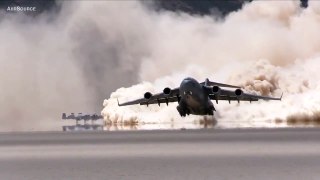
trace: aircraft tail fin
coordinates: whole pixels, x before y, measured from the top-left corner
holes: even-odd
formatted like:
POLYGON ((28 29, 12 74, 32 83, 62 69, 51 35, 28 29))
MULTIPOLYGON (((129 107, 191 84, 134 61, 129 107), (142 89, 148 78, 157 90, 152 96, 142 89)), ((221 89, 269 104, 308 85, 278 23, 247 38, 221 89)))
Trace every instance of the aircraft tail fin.
POLYGON ((205 81, 205 86, 209 86, 209 82, 210 82, 208 78, 206 78, 205 81))
POLYGON ((62 119, 66 119, 66 113, 62 113, 62 119))
POLYGON ((283 91, 279 99, 281 102, 283 95, 283 91))

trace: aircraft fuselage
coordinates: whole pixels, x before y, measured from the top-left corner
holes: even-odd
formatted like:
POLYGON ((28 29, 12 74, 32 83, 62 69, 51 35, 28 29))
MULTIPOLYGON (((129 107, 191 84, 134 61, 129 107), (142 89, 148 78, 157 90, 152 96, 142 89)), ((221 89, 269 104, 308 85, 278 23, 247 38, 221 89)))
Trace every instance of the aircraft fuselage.
POLYGON ((193 78, 186 78, 181 82, 180 86, 179 91, 181 98, 177 107, 177 109, 181 116, 185 116, 190 114, 199 115, 213 115, 213 111, 215 110, 213 104, 210 99, 208 94, 206 88, 193 78))

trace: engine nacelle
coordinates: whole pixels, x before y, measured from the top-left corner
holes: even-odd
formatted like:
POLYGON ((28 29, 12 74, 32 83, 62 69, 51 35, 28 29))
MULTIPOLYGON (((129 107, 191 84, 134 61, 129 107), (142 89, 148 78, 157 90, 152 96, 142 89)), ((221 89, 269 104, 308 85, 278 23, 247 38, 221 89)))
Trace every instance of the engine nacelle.
POLYGON ((234 92, 237 97, 241 97, 243 95, 243 91, 240 89, 236 89, 235 92, 234 92))
POLYGON ((164 88, 163 93, 166 95, 170 95, 171 93, 171 89, 169 87, 165 87, 167 88, 164 88))
POLYGON ((144 95, 144 98, 148 100, 152 97, 152 94, 150 92, 146 92, 144 95))
POLYGON ((212 89, 212 93, 216 95, 220 94, 221 90, 222 89, 218 86, 213 86, 212 89))

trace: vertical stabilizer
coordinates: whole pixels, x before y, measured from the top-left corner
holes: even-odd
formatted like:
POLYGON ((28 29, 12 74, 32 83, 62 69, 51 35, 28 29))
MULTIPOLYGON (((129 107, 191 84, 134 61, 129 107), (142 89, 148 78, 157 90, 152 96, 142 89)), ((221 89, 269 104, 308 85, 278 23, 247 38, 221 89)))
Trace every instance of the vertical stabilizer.
POLYGON ((205 81, 205 86, 209 86, 209 82, 210 82, 208 78, 206 78, 205 81))

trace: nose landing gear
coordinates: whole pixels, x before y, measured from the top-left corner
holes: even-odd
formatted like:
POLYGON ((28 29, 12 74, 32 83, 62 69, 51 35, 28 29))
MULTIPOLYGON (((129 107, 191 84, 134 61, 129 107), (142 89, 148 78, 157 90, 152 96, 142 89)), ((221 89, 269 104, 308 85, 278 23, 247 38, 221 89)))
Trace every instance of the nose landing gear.
POLYGON ((181 117, 185 117, 186 115, 190 115, 190 113, 188 109, 184 108, 183 108, 179 105, 175 108, 177 108, 177 110, 179 113, 181 117))

